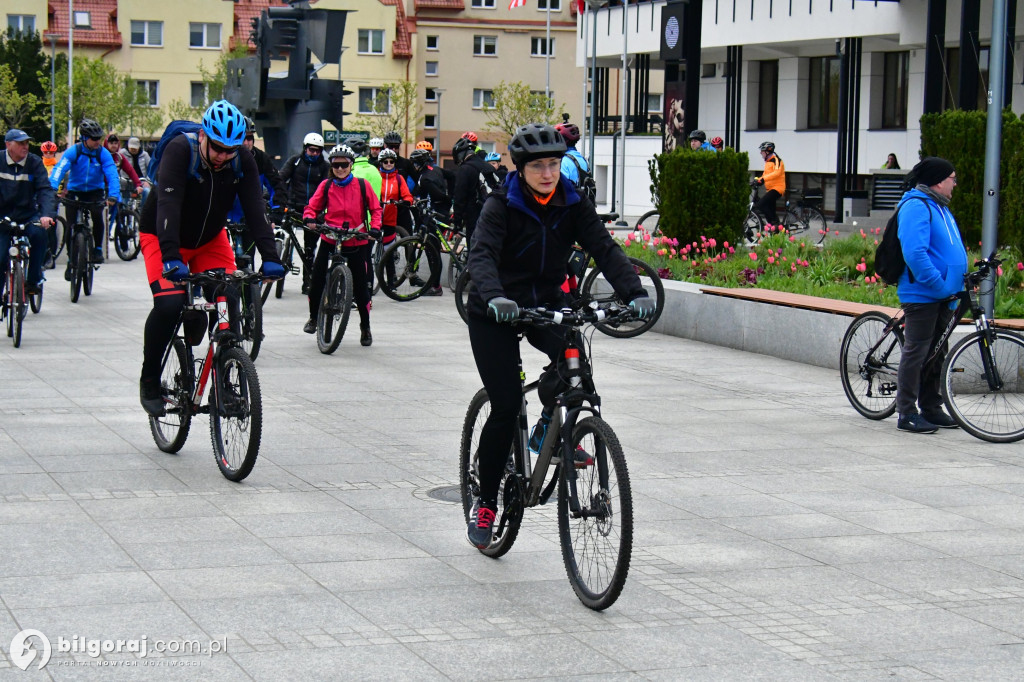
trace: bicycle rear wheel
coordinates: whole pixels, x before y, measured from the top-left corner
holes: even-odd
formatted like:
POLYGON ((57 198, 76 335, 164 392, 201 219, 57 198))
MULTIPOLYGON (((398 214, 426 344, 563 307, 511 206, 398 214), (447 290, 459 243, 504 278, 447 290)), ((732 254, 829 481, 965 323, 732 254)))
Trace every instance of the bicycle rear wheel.
POLYGON ((634 227, 634 232, 644 232, 651 238, 662 236, 660 229, 660 211, 656 209, 644 213, 638 220, 634 227))
POLYGON ((465 270, 468 259, 468 244, 466 243, 462 234, 456 234, 450 243, 450 249, 447 270, 447 286, 454 294, 460 274, 465 270))
POLYGON ((1024 337, 1009 331, 993 330, 989 332, 977 331, 967 336, 955 345, 944 362, 942 371, 945 401, 951 415, 965 431, 978 438, 992 442, 1013 442, 1024 438, 1024 337), (995 390, 990 386, 989 377, 1002 384, 995 390), (986 334, 991 334, 991 345, 987 345, 986 334))
POLYGON ((139 212, 121 207, 116 218, 115 241, 115 250, 119 258, 124 261, 131 261, 137 257, 140 249, 139 224, 139 212))
POLYGON ((70 293, 70 299, 72 303, 77 303, 80 297, 84 272, 88 264, 88 256, 86 246, 86 242, 84 234, 79 233, 74 235, 71 242, 71 251, 69 254, 69 264, 71 268, 70 293))
POLYGON ((896 406, 897 374, 904 341, 899 327, 886 331, 893 319, 880 311, 869 311, 856 317, 846 331, 842 341, 840 355, 840 375, 844 391, 852 406, 862 415, 869 419, 878 420, 886 419, 894 413, 896 406))
POLYGON ((20 347, 24 319, 27 314, 27 304, 25 298, 25 276, 23 266, 20 261, 11 262, 12 276, 12 287, 9 295, 11 303, 10 310, 10 335, 13 339, 13 345, 16 349, 20 347))
POLYGON ((377 267, 376 275, 382 292, 390 298, 400 302, 410 301, 419 297, 428 287, 432 274, 432 264, 440 262, 439 256, 432 252, 435 248, 419 235, 414 235, 397 241, 390 245, 382 255, 381 260, 377 267), (394 273, 390 272, 391 264, 394 264, 394 273))
POLYGON ((559 535, 563 558, 568 577, 578 598, 589 608, 602 611, 616 601, 626 582, 631 556, 633 524, 631 490, 625 459, 616 435, 608 424, 598 417, 589 417, 577 423, 573 430, 572 451, 582 450, 591 455, 593 463, 587 466, 564 467, 559 484, 558 513, 559 535), (575 476, 580 511, 571 511, 569 478, 575 476), (607 480, 607 486, 602 485, 601 480, 607 480))
POLYGON ((240 324, 242 341, 241 346, 254 362, 257 358, 261 347, 263 336, 263 317, 262 298, 257 284, 247 284, 240 288, 241 294, 240 309, 241 313, 240 324))
POLYGON ((461 274, 456 284, 454 295, 457 310, 463 321, 468 324, 468 299, 470 294, 474 288, 468 269, 465 269, 461 274))
POLYGON ((755 212, 751 210, 747 215, 743 225, 743 242, 747 247, 755 245, 760 241, 765 225, 764 220, 755 212))
MULTIPOLYGON (((287 234, 280 248, 280 256, 286 272, 291 273, 294 265, 294 254, 295 248, 294 243, 290 235, 287 234)), ((275 298, 279 299, 283 296, 285 280, 286 279, 282 278, 275 283, 275 298)))
MULTIPOLYGON (((654 291, 653 296, 656 302, 656 308, 653 316, 645 320, 639 320, 617 324, 610 324, 606 322, 597 322, 594 326, 603 333, 616 338, 632 338, 649 330, 658 320, 664 309, 665 303, 664 286, 658 273, 653 266, 637 258, 629 257, 637 276, 648 278, 654 291)), ((592 269, 588 274, 581 288, 582 294, 586 300, 594 301, 600 304, 615 302, 624 307, 628 305, 629 301, 624 301, 619 298, 609 282, 601 276, 597 269, 592 269)))
POLYGON ((261 438, 262 420, 261 392, 255 366, 247 354, 241 348, 227 348, 222 351, 219 358, 215 361, 214 392, 210 407, 211 423, 211 438, 218 466, 225 478, 232 481, 241 481, 249 475, 257 460, 261 438))
POLYGON ((405 228, 401 226, 396 226, 395 238, 392 242, 385 244, 381 241, 375 241, 372 248, 370 265, 373 284, 371 292, 371 296, 379 292, 381 288, 381 278, 375 274, 379 271, 379 266, 387 249, 397 241, 409 236, 409 231, 405 228))
POLYGON ((92 262, 95 246, 93 239, 87 236, 86 239, 84 266, 82 277, 82 291, 87 296, 91 296, 94 280, 95 267, 92 262))
POLYGON ((321 299, 317 320, 317 345, 322 354, 331 354, 337 349, 344 335, 350 314, 353 295, 352 274, 346 265, 338 264, 331 269, 321 299))
MULTIPOLYGON (((465 522, 469 524, 474 508, 474 503, 480 492, 478 473, 478 451, 480 434, 490 412, 489 398, 485 389, 480 389, 471 400, 463 426, 460 448, 460 488, 465 522)), ((498 507, 494 524, 491 544, 486 548, 478 550, 483 554, 493 558, 501 557, 511 549, 517 537, 522 522, 523 504, 521 489, 514 467, 516 450, 520 445, 517 437, 513 444, 498 492, 498 507)))
POLYGON ((39 284, 39 293, 32 294, 28 297, 30 308, 34 314, 40 313, 43 297, 44 284, 39 284))
POLYGON ((807 226, 807 231, 811 238, 816 240, 814 244, 819 245, 823 243, 828 233, 828 227, 824 216, 818 208, 810 207, 803 207, 803 219, 807 226))
POLYGON ((192 412, 191 398, 192 388, 191 361, 190 352, 181 338, 174 338, 161 371, 161 390, 166 412, 161 416, 149 418, 151 431, 157 447, 163 452, 176 453, 182 448, 189 434, 192 412))

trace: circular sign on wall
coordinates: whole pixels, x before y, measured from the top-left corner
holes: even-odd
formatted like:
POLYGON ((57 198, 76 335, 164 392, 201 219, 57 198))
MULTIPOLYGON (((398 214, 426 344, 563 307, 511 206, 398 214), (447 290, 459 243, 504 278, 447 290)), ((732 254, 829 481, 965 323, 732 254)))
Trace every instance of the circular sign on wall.
POLYGON ((674 49, 678 42, 680 30, 678 20, 674 15, 668 18, 665 26, 664 35, 666 45, 670 49, 674 49))

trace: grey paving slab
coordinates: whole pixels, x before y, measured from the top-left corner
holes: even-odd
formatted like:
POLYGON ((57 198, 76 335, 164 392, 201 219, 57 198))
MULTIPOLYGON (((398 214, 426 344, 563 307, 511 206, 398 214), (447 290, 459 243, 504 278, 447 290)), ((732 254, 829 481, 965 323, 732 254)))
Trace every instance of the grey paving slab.
MULTIPOLYGON (((204 639, 224 637, 226 653, 130 659, 63 654, 39 674, 45 679, 479 679, 482 659, 495 679, 662 680, 1017 680, 1024 650, 1024 458, 1019 445, 995 446, 953 431, 922 438, 896 432, 894 421, 868 422, 848 407, 835 371, 654 334, 626 341, 595 335, 592 349, 605 417, 617 432, 630 465, 636 526, 629 578, 618 603, 600 614, 581 606, 566 579, 554 505, 528 510, 516 545, 503 559, 484 558, 466 543, 461 505, 432 499, 431 490, 456 484, 461 420, 479 381, 450 295, 403 304, 374 300, 374 346, 362 349, 349 334, 333 356, 322 355, 301 328, 307 313, 295 280, 266 309, 266 339, 257 366, 265 398, 261 459, 243 484, 223 480, 213 462, 207 417, 198 416, 180 454, 158 452, 137 402, 137 364, 150 297, 140 262, 111 262, 100 270, 94 295, 73 306, 59 287, 27 325, 22 349, 0 346, 0 644, 23 628, 38 628, 50 637, 204 639)), ((37 678, 12 667, 5 643, 0 648, 0 677, 37 678)), ((532 377, 545 361, 526 349, 523 363, 532 377)))

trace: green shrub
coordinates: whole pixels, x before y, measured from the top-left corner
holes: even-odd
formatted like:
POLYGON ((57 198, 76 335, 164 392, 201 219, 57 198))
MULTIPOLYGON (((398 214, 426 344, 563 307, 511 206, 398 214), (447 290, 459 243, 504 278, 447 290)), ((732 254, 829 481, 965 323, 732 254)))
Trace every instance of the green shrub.
POLYGON ((697 151, 684 147, 656 156, 649 166, 652 183, 651 191, 660 214, 660 229, 665 235, 685 243, 699 241, 702 236, 720 241, 738 242, 749 202, 748 154, 726 149, 721 152, 697 151))

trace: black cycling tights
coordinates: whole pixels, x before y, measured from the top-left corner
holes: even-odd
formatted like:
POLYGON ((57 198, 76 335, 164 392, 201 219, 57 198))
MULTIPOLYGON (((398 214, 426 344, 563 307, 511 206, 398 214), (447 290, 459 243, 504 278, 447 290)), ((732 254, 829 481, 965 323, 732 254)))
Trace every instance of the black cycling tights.
MULTIPOLYGON (((509 325, 470 315, 468 323, 471 344, 477 368, 490 400, 490 413, 482 429, 478 449, 481 498, 484 503, 494 506, 504 468, 514 440, 516 424, 522 398, 518 366, 520 349, 517 329, 509 325)), ((564 339, 552 328, 532 327, 527 330, 526 339, 533 346, 546 354, 553 363, 564 348, 564 339)))
MULTIPOLYGON (((371 243, 360 246, 343 248, 341 252, 345 255, 348 267, 352 274, 352 289, 360 320, 360 327, 364 329, 369 328, 369 307, 370 297, 368 272, 371 265, 371 243)), ((329 262, 336 246, 326 242, 322 242, 316 254, 309 291, 309 302, 310 318, 315 320, 319 309, 320 301, 326 282, 329 262)))

